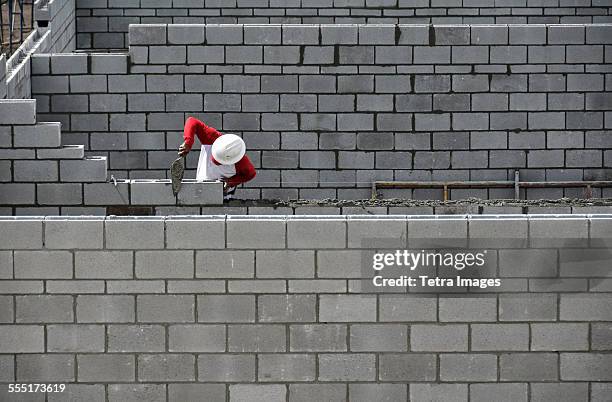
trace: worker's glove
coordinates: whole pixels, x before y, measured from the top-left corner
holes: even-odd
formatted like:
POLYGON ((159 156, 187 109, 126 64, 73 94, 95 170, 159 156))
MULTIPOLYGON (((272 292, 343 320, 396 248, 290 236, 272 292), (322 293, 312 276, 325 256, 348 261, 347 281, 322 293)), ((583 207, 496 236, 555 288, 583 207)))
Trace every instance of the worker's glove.
POLYGON ((190 151, 191 150, 191 146, 186 144, 184 141, 179 147, 178 152, 179 156, 183 156, 187 155, 190 151))

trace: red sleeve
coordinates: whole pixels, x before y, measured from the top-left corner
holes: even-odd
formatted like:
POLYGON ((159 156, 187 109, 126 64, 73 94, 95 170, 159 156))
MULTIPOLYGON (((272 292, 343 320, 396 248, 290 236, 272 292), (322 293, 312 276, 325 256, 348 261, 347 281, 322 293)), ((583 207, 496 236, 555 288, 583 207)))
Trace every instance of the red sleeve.
POLYGON ((198 138, 203 145, 210 145, 221 135, 215 128, 207 126, 204 122, 190 116, 185 123, 184 130, 184 140, 186 144, 190 147, 192 147, 194 143, 194 138, 196 134, 198 138))
POLYGON ((236 174, 227 180, 228 186, 233 187, 251 180, 255 177, 256 173, 255 168, 246 154, 240 161, 235 164, 236 174))

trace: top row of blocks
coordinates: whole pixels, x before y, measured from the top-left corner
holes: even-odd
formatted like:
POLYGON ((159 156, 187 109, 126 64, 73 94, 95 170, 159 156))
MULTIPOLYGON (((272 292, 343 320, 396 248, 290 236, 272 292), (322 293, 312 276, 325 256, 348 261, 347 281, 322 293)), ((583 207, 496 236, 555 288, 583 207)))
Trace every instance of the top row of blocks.
POLYGON ((268 24, 264 25, 250 24, 131 24, 129 28, 129 45, 165 45, 169 44, 182 45, 212 44, 295 45, 331 45, 335 44, 352 45, 471 45, 501 45, 590 44, 612 44, 612 24, 591 24, 569 25, 565 24, 493 25, 446 25, 342 24, 268 24))

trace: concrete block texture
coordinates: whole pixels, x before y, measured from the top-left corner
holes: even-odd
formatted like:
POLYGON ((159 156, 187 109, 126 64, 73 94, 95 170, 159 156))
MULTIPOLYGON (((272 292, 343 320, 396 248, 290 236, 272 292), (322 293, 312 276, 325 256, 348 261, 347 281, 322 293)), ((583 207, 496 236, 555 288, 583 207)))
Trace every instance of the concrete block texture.
MULTIPOLYGON (((612 220, 605 214, 574 214, 572 219, 565 215, 544 216, 440 215, 436 218, 413 215, 204 216, 142 217, 6 217, 0 219, 0 347, 0 380, 66 383, 74 400, 200 400, 204 391, 207 400, 303 400, 394 400, 491 401, 606 400, 608 393, 612 323, 608 264, 591 263, 587 255, 603 262, 612 220), (475 273, 470 266, 449 275, 472 279, 500 279, 500 287, 462 286, 456 289, 434 286, 429 289, 393 287, 377 294, 364 285, 373 275, 370 258, 373 252, 404 250, 449 250, 463 253, 468 246, 473 250, 487 249, 494 257, 475 273), (423 238, 429 242, 444 236, 466 240, 460 245, 411 246, 410 240, 423 238), (559 239, 587 239, 567 247, 564 242, 531 244, 532 239, 544 240, 546 231, 559 232, 559 239), (570 228, 546 223, 555 219, 570 228)), ((448 277, 446 268, 436 266, 400 270, 404 274, 448 277)))
MULTIPOLYGON (((64 133, 104 155, 109 154, 110 169, 125 171, 126 177, 157 176, 167 162, 160 162, 155 150, 172 147, 188 113, 195 113, 217 129, 246 136, 249 148, 259 150, 258 191, 240 191, 237 198, 291 197, 331 193, 320 190, 322 179, 283 181, 259 179, 282 175, 278 169, 308 169, 322 177, 334 170, 349 174, 351 170, 366 169, 382 176, 427 175, 433 169, 468 178, 492 174, 496 168, 525 168, 534 174, 540 169, 576 169, 576 174, 587 178, 590 169, 606 169, 606 161, 601 144, 585 140, 561 146, 545 139, 571 130, 589 138, 589 131, 606 129, 609 86, 607 68, 609 7, 581 1, 558 2, 550 1, 470 1, 466 4, 443 0, 430 5, 423 1, 309 1, 205 2, 201 0, 108 6, 110 16, 85 1, 81 24, 95 24, 95 29, 81 33, 81 41, 95 47, 111 34, 120 37, 122 46, 130 46, 130 70, 124 53, 35 56, 32 93, 47 121, 62 121, 64 133), (329 137, 352 137, 358 132, 382 134, 377 143, 372 136, 361 135, 340 154, 330 153, 314 161, 318 151, 332 151, 329 137), (299 146, 271 138, 301 131, 310 133, 299 146), (404 142, 406 131, 419 137, 418 150, 437 154, 415 153, 404 157, 415 145, 404 142), (145 145, 131 139, 148 130, 155 131, 156 140, 145 145), (493 130, 498 141, 485 142, 467 141, 467 137, 477 138, 493 130), (131 158, 139 159, 139 165, 120 165, 131 158), (450 145, 449 135, 464 138, 450 145), (252 139, 258 131, 262 141, 252 139), (375 155, 368 151, 385 151, 375 155)), ((355 179, 339 185, 340 194, 365 199, 364 193, 353 190, 355 179)), ((31 118, 10 123, 30 127, 36 123, 34 111, 31 118)), ((60 171, 60 181, 81 181, 71 177, 60 171)), ((488 192, 482 196, 495 197, 500 192, 488 192)), ((538 196, 538 191, 530 191, 527 197, 538 196)))

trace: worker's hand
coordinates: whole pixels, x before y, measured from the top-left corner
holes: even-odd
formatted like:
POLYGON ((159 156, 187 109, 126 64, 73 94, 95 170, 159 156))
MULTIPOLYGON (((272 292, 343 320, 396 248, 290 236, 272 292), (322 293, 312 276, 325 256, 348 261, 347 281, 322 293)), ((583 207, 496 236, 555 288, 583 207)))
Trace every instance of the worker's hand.
POLYGON ((187 155, 190 152, 191 148, 192 147, 188 145, 184 142, 179 146, 178 153, 180 157, 187 155))

